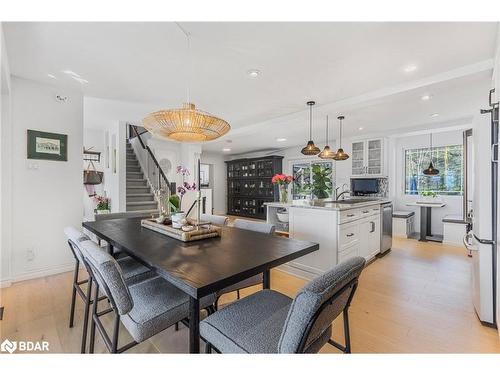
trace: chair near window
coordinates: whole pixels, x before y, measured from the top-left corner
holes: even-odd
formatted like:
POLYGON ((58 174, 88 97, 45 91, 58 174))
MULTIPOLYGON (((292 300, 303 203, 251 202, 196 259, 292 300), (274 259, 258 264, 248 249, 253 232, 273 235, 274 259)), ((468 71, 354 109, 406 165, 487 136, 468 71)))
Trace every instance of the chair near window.
MULTIPOLYGON (((133 284, 129 285, 124 278, 124 274, 117 260, 107 253, 103 251, 93 241, 82 241, 81 246, 84 263, 95 285, 94 300, 97 300, 100 289, 108 297, 111 308, 99 311, 98 303, 94 303, 90 331, 90 341, 89 352, 94 353, 96 328, 108 349, 111 353, 121 353, 144 341, 178 322, 187 320, 189 312, 189 298, 187 294, 157 275, 133 284), (120 322, 123 324, 132 337, 133 341, 119 348, 118 341, 120 322), (101 320, 101 316, 114 312, 114 326, 111 339, 101 320)), ((213 312, 214 296, 208 296, 200 300, 200 307, 207 310, 209 314, 213 312)))
POLYGON ((207 342, 206 350, 208 354, 213 349, 220 353, 317 353, 327 342, 345 353, 351 352, 348 310, 358 284, 358 279, 365 265, 365 259, 361 257, 354 257, 338 265, 331 270, 314 279, 304 286, 293 300, 277 291, 263 290, 233 303, 209 316, 200 323, 200 335, 207 342), (345 346, 331 339, 333 321, 342 313, 343 315, 345 346))
MULTIPOLYGON (((75 266, 72 290, 69 327, 72 328, 74 325, 74 320, 76 300, 76 294, 78 294, 84 303, 84 315, 81 345, 81 353, 85 353, 88 325, 88 319, 90 307, 95 301, 91 298, 92 286, 91 278, 79 280, 79 275, 80 265, 84 264, 82 252, 80 246, 81 242, 91 240, 85 234, 72 227, 66 227, 64 231, 68 239, 68 243, 71 251, 75 259, 75 266), (83 284, 87 284, 87 290, 82 289, 83 284)), ((127 284, 138 282, 151 276, 152 272, 151 270, 127 256, 122 258, 117 261, 124 273, 124 278, 127 284)), ((105 296, 97 297, 99 301, 108 298, 105 296)))
MULTIPOLYGON (((238 301, 240 298, 240 290, 249 287, 257 285, 262 285, 263 281, 263 274, 259 274, 249 278, 232 285, 221 290, 217 294, 215 305, 216 310, 218 307, 218 301, 221 296, 228 293, 236 291, 238 301)), ((236 219, 232 225, 236 228, 258 232, 266 234, 273 234, 275 230, 274 225, 263 222, 246 220, 240 219, 236 219)))

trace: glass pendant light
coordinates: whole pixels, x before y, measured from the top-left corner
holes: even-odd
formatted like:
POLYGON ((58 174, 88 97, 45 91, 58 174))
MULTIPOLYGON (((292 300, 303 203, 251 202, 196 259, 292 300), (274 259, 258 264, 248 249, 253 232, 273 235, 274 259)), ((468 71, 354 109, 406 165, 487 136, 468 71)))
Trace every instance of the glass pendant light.
POLYGON ((315 145, 312 139, 312 108, 315 104, 315 102, 314 101, 310 101, 306 103, 309 106, 310 110, 310 139, 307 144, 301 151, 302 154, 310 156, 319 154, 321 150, 316 146, 315 145))
POLYGON ((337 117, 340 123, 339 127, 340 127, 339 147, 337 151, 334 155, 333 159, 337 161, 341 161, 346 160, 349 158, 349 154, 345 153, 342 147, 342 121, 343 121, 345 117, 341 115, 337 117))
POLYGON ((335 153, 330 149, 328 135, 329 129, 328 114, 326 117, 326 144, 323 150, 318 156, 322 159, 333 159, 335 155, 335 153))
POLYGON ((429 168, 424 169, 423 172, 424 175, 431 175, 431 176, 439 174, 439 170, 434 167, 433 162, 433 150, 432 137, 432 133, 430 133, 430 150, 431 154, 430 159, 430 163, 428 167, 429 168))

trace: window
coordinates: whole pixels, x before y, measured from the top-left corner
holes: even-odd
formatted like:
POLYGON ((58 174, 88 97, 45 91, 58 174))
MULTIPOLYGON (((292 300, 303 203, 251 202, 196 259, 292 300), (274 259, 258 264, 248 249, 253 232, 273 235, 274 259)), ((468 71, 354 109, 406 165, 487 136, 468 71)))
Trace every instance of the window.
POLYGON ((433 152, 433 157, 434 167, 439 170, 439 174, 434 176, 423 175, 423 170, 427 168, 429 164, 431 156, 431 152, 430 148, 409 149, 405 151, 405 194, 411 195, 426 192, 435 193, 441 195, 457 195, 461 196, 463 193, 463 145, 452 145, 450 146, 434 147, 433 152))
POLYGON ((325 162, 319 161, 307 162, 298 162, 293 164, 292 171, 294 179, 292 186, 292 200, 306 199, 311 197, 311 193, 315 198, 324 199, 332 196, 332 188, 334 183, 333 178, 333 163, 330 161, 325 162))

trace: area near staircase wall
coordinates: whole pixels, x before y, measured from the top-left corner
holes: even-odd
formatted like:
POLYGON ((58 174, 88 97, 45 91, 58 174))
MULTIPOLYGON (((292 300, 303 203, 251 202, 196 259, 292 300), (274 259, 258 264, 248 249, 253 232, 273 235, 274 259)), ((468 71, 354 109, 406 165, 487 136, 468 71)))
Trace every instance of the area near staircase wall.
POLYGON ((215 153, 207 152, 203 152, 201 155, 201 162, 207 164, 213 165, 213 186, 210 187, 213 191, 213 204, 214 214, 226 215, 227 211, 227 178, 225 161, 224 155, 215 153))
POLYGON ((9 220, 12 226, 11 267, 11 279, 15 281, 69 270, 75 264, 62 229, 67 226, 81 227, 83 207, 81 196, 82 182, 83 112, 83 100, 81 92, 66 90, 62 91, 52 86, 30 80, 12 77, 12 137, 10 142, 12 157, 12 169, 10 174, 2 177, 12 180, 12 212, 9 220), (68 161, 27 160, 27 129, 32 129, 68 135, 68 161), (56 94, 68 96, 69 100, 65 103, 58 102, 55 98, 56 94))

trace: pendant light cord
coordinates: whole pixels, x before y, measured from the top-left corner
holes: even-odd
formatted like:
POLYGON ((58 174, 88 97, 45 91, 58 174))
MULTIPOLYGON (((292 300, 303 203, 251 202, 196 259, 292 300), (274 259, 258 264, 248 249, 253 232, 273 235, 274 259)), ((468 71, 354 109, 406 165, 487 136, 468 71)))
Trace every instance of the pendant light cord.
POLYGON ((344 119, 340 119, 340 133, 339 131, 340 135, 339 144, 339 148, 342 148, 342 120, 344 119))
POLYGON ((310 140, 312 140, 312 105, 310 105, 310 140))
POLYGON ((327 114, 326 119, 326 145, 328 145, 329 141, 329 118, 327 114))
POLYGON ((186 37, 187 38, 188 58, 188 62, 187 83, 187 88, 186 92, 187 98, 187 103, 191 103, 190 98, 190 91, 191 75, 192 67, 191 44, 191 34, 185 29, 177 22, 175 22, 178 27, 183 33, 186 37))

